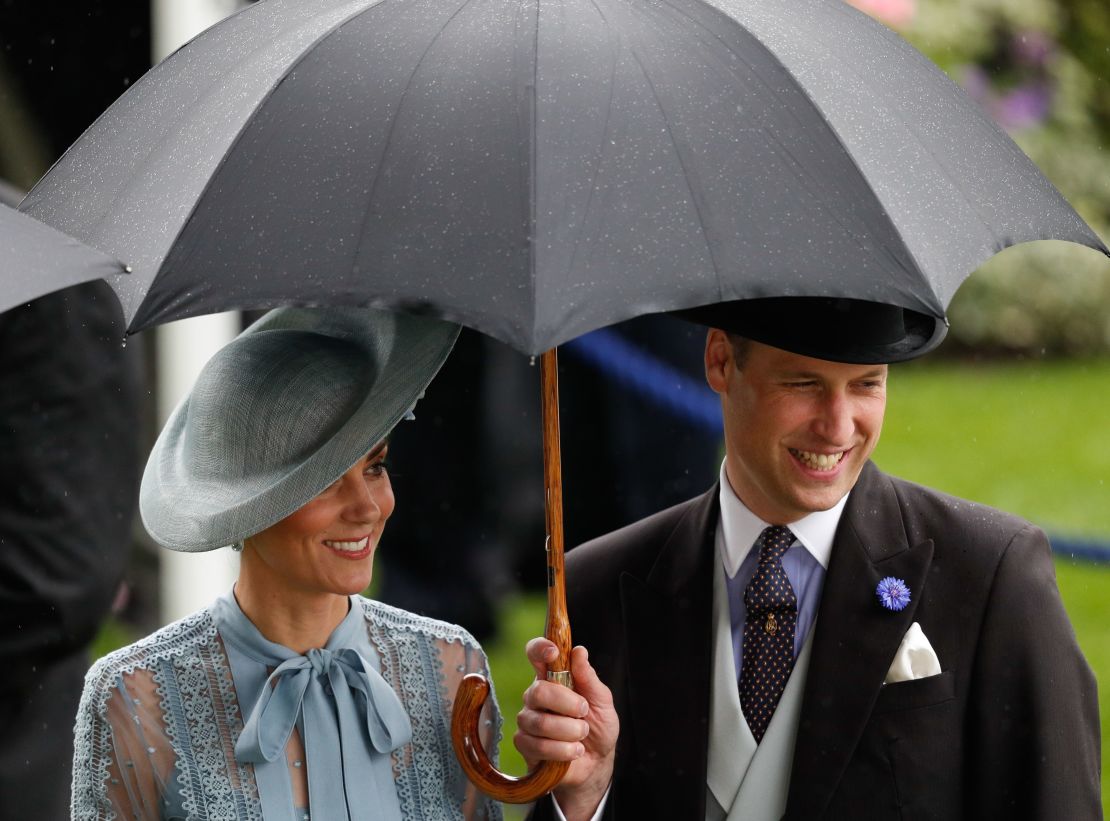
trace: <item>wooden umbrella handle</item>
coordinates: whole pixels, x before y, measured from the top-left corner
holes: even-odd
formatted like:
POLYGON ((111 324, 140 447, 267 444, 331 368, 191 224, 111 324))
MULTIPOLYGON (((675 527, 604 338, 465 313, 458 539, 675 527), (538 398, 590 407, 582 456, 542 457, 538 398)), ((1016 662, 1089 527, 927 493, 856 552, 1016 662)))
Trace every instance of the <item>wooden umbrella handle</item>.
MULTIPOLYGON (((557 361, 555 348, 543 354, 541 361, 541 387, 542 391, 545 498, 547 537, 546 553, 547 559, 548 603, 545 636, 558 647, 558 657, 548 666, 547 679, 572 687, 570 668, 571 635, 566 606, 562 514, 562 489, 559 430, 557 361)), ((560 783, 569 768, 569 762, 542 761, 524 777, 509 776, 495 769, 480 741, 478 725, 481 711, 490 691, 489 682, 480 673, 464 676, 456 694, 452 718, 452 742, 460 764, 470 781, 484 793, 499 801, 510 803, 528 803, 549 792, 560 783)))

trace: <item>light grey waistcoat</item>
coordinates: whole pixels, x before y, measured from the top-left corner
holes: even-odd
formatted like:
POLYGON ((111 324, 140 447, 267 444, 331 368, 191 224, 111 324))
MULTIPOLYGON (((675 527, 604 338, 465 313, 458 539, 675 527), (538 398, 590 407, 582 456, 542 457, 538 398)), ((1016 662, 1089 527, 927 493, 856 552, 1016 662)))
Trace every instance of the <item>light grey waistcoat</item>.
POLYGON ((718 559, 714 562, 713 629, 714 657, 712 670, 706 813, 706 821, 778 821, 784 814, 813 635, 816 625, 811 627, 784 692, 761 743, 757 745, 741 711, 731 637, 730 614, 722 562, 718 559))

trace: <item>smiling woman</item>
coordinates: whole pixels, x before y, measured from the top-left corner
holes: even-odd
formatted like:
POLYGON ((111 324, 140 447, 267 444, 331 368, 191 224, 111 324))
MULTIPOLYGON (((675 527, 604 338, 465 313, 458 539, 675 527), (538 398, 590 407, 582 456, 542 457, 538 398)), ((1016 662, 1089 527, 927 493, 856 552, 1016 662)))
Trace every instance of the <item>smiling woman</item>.
MULTIPOLYGON (((465 630, 362 598, 394 499, 385 462, 389 431, 410 413, 454 345, 458 328, 444 322, 375 311, 283 309, 271 313, 215 355, 163 429, 148 462, 139 499, 144 523, 155 540, 174 551, 199 552, 236 544, 243 552, 237 585, 209 607, 99 661, 88 674, 77 723, 73 783, 73 818, 347 819, 364 816, 370 806, 376 819, 500 818, 500 807, 468 786, 450 750, 450 705, 464 674, 489 671, 482 649, 465 630)), ((493 752, 501 720, 492 699, 482 716, 483 744, 493 752)))
POLYGON ((341 611, 320 623, 337 622, 347 612, 345 597, 367 589, 372 578, 373 558, 386 523, 394 507, 394 498, 385 464, 387 446, 383 441, 300 509, 245 541, 235 597, 247 616, 266 633, 285 636, 284 644, 298 650, 322 645, 327 636, 302 635, 313 628, 312 622, 274 623, 275 616, 283 611, 266 606, 268 596, 284 602, 303 602, 301 609, 315 601, 341 611))

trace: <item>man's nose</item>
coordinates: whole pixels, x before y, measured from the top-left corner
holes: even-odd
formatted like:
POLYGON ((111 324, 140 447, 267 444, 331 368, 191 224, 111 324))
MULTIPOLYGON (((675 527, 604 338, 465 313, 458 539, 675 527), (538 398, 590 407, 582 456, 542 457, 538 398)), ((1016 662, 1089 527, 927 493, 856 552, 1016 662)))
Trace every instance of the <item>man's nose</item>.
POLYGON ((814 430, 822 438, 831 444, 846 446, 850 444, 852 435, 855 427, 853 407, 846 393, 842 391, 829 391, 823 398, 814 423, 814 430))

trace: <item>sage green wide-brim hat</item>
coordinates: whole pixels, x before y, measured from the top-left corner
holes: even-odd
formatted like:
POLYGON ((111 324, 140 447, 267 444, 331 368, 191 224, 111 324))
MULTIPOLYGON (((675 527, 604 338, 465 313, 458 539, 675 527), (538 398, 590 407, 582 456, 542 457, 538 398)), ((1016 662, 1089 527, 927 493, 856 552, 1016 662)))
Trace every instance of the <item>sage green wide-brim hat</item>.
POLYGON ((149 457, 140 490, 140 511, 145 528, 158 543, 176 551, 199 552, 231 545, 260 532, 299 509, 349 469, 411 411, 448 356, 460 331, 457 325, 438 320, 364 308, 305 309, 285 308, 270 312, 217 353, 205 366, 191 391, 170 416, 149 457))

